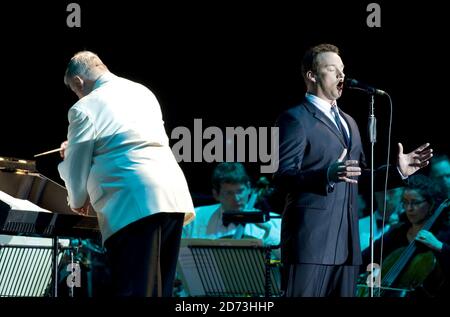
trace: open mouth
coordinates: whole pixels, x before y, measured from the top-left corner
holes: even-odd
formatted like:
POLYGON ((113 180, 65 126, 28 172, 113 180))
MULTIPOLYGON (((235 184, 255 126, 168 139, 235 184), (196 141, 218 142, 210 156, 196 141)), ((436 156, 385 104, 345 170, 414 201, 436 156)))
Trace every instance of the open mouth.
POLYGON ((340 91, 342 91, 344 86, 344 82, 343 81, 339 81, 337 85, 337 89, 340 91))

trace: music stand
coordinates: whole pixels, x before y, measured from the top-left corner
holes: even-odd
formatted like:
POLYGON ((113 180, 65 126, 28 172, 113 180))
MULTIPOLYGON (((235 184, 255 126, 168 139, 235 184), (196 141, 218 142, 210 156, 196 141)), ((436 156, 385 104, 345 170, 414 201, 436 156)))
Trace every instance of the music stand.
MULTIPOLYGON (((35 165, 33 161, 20 160, 16 159, 0 157, 0 191, 7 195, 12 199, 20 199, 27 203, 28 206, 32 206, 33 211, 46 211, 50 213, 57 212, 61 214, 76 215, 70 208, 67 202, 67 192, 65 188, 52 180, 36 172, 35 165)), ((56 234, 52 239, 53 243, 52 248, 52 274, 53 278, 52 285, 52 295, 57 298, 58 290, 57 286, 58 266, 59 238, 56 234)), ((0 211, 11 209, 11 205, 0 200, 0 211)))
MULTIPOLYGON (((16 297, 47 296, 54 277, 52 272, 53 258, 52 240, 48 238, 17 236, 0 235, 0 297, 16 297)), ((69 244, 69 240, 64 239, 61 246, 68 248, 69 244)), ((63 254, 58 254, 58 265, 60 262, 63 254)))
POLYGON ((230 239, 220 239, 216 240, 204 239, 182 239, 178 264, 184 286, 191 296, 250 297, 261 297, 271 295, 280 296, 280 271, 272 268, 266 259, 267 250, 272 247, 263 247, 261 240, 253 239, 244 239, 240 240, 230 239))

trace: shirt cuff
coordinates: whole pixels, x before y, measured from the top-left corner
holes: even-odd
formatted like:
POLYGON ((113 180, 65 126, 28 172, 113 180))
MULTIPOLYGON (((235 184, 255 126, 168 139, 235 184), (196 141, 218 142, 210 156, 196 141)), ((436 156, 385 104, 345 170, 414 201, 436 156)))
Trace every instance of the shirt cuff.
POLYGON ((403 181, 404 180, 408 178, 408 176, 404 176, 400 170, 398 166, 397 165, 397 169, 403 181))

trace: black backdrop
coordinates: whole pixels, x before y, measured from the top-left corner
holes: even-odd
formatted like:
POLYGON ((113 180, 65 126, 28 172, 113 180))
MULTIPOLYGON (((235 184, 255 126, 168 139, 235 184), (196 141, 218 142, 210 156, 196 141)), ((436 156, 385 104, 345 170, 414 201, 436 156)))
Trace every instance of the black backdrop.
MULTIPOLYGON (((152 89, 160 101, 168 134, 177 126, 192 127, 194 118, 202 118, 204 126, 270 127, 281 111, 298 103, 305 93, 300 71, 301 55, 308 46, 328 41, 341 48, 346 74, 389 92, 394 102, 392 144, 392 156, 396 154, 398 141, 402 141, 407 152, 423 142, 431 142, 436 152, 450 154, 448 138, 450 122, 445 112, 448 105, 447 52, 444 48, 446 21, 442 1, 429 1, 425 3, 376 1, 381 7, 381 28, 369 28, 366 23, 368 1, 315 1, 309 5, 303 2, 259 1, 127 1, 113 3, 106 1, 69 1, 4 4, 2 8, 2 96, 0 136, 0 156, 32 159, 33 154, 55 148, 65 139, 67 124, 67 111, 77 98, 62 84, 66 63, 75 52, 85 49, 96 51, 113 73, 144 83, 152 89), (81 5, 81 28, 69 28, 66 24, 66 6, 71 2, 81 5)), ((181 163, 192 192, 208 194, 210 190, 210 174, 215 163, 181 163)), ((357 120, 362 131, 366 130, 369 98, 358 91, 345 91, 339 105, 357 120)), ((378 122, 378 142, 376 146, 376 165, 383 164, 386 155, 389 106, 386 97, 376 97, 375 103, 378 122)), ((56 154, 37 159, 37 165, 40 172, 61 183, 55 168, 60 159, 56 154)), ((246 164, 253 179, 260 177, 258 164, 246 164)), ((363 132, 367 154, 369 144, 363 132)))

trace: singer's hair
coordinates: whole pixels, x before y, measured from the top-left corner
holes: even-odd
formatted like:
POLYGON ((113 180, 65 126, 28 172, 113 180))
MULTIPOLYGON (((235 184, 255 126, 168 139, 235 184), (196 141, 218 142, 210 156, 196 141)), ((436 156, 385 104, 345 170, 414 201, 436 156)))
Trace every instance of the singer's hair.
POLYGON ((65 74, 64 79, 64 83, 68 86, 68 81, 72 78, 76 76, 80 76, 84 79, 91 80, 96 80, 104 71, 108 71, 108 69, 103 63, 96 53, 88 51, 80 51, 73 56, 69 62, 65 74))
POLYGON ((247 174, 244 167, 242 163, 236 162, 224 162, 217 165, 213 172, 212 179, 212 183, 213 189, 220 193, 221 185, 225 183, 236 184, 243 184, 248 185, 250 182, 249 176, 247 174))
POLYGON ((319 44, 308 49, 305 53, 303 57, 301 69, 303 77, 306 83, 306 74, 309 70, 310 71, 316 72, 317 70, 318 63, 317 62, 317 57, 320 53, 331 52, 335 53, 339 55, 339 49, 335 45, 329 44, 319 44))

